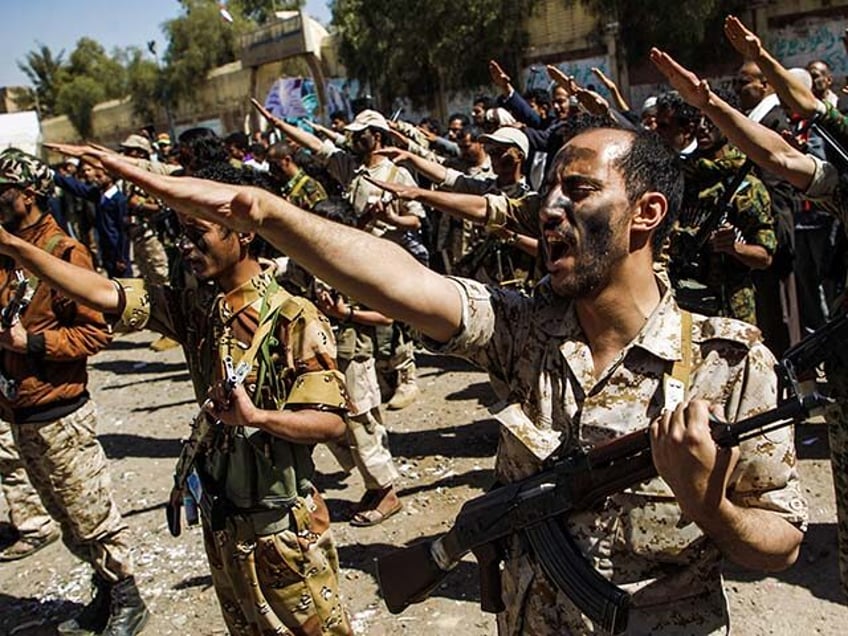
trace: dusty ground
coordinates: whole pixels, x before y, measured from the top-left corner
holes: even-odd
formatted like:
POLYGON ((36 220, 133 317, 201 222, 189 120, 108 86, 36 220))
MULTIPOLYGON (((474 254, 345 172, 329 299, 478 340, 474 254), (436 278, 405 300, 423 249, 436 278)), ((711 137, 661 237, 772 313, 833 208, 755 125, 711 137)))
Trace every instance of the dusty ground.
MULTIPOLYGON (((458 361, 425 356, 419 380, 425 396, 404 412, 388 414, 392 447, 402 477, 399 487, 406 508, 381 526, 367 529, 353 528, 342 522, 333 524, 342 562, 342 587, 358 634, 389 635, 463 632, 464 636, 482 636, 496 633, 492 617, 479 611, 475 563, 463 562, 429 600, 397 616, 390 615, 378 596, 372 559, 412 539, 445 531, 463 500, 479 493, 491 482, 496 428, 485 407, 495 400, 483 375, 458 361)), ((198 528, 174 540, 166 529, 163 506, 169 491, 178 441, 196 410, 179 349, 157 354, 146 348, 153 336, 142 334, 118 339, 111 348, 91 360, 91 387, 100 412, 100 438, 112 463, 112 476, 118 500, 136 539, 135 555, 141 589, 153 613, 146 634, 224 634, 210 580, 198 528)), ((812 424, 797 430, 802 476, 813 516, 798 564, 787 572, 767 577, 734 569, 728 572, 726 587, 733 611, 735 635, 842 633, 848 623, 848 609, 840 595, 835 557, 835 511, 824 426, 812 424)), ((56 633, 51 626, 72 614, 87 599, 89 572, 59 543, 22 562, 0 565, 0 634, 43 635, 56 633)), ((343 475, 326 449, 316 449, 320 485, 336 518, 363 493, 360 477, 343 475)), ((7 513, 0 503, 0 519, 7 513)))

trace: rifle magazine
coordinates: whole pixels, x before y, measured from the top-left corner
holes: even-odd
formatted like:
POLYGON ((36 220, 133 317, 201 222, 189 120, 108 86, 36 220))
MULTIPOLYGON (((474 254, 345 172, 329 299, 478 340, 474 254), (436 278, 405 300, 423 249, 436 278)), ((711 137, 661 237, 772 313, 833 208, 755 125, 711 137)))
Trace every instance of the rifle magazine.
POLYGON ((582 613, 603 629, 612 634, 621 634, 627 627, 630 602, 629 594, 600 575, 586 560, 573 540, 555 519, 549 519, 544 522, 525 529, 525 534, 538 561, 547 575, 564 594, 579 608, 582 613))

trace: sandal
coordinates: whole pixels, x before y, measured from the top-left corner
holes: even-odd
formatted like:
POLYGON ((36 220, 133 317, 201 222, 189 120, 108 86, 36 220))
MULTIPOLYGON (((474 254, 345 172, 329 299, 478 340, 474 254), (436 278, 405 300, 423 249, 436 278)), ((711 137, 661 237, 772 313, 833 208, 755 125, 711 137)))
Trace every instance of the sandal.
POLYGON ((370 527, 381 523, 401 510, 403 505, 399 499, 394 506, 390 509, 382 512, 379 508, 375 508, 367 510, 362 510, 356 513, 350 520, 350 525, 357 527, 370 527))

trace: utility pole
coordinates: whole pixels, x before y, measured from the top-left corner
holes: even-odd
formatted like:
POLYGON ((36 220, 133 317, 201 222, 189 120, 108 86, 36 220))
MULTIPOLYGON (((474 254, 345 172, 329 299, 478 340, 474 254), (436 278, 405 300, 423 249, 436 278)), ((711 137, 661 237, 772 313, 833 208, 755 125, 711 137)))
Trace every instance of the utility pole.
POLYGON ((156 43, 154 39, 147 42, 147 47, 149 51, 154 58, 158 72, 157 82, 162 89, 162 98, 168 124, 169 134, 172 144, 176 144, 175 128, 170 103, 170 88, 164 80, 162 73, 162 67, 157 52, 156 43))

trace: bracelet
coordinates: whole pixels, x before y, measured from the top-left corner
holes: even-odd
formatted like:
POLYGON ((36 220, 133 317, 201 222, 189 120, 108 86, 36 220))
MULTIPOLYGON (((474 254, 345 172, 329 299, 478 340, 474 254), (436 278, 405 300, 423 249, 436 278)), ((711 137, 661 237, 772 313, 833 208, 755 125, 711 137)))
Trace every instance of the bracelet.
POLYGON ((344 322, 349 323, 353 321, 353 317, 354 313, 355 310, 353 306, 350 306, 348 310, 347 314, 344 320, 344 322))

